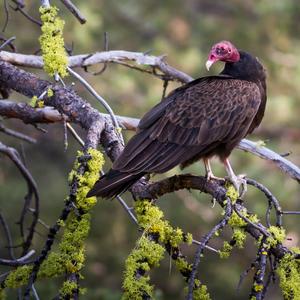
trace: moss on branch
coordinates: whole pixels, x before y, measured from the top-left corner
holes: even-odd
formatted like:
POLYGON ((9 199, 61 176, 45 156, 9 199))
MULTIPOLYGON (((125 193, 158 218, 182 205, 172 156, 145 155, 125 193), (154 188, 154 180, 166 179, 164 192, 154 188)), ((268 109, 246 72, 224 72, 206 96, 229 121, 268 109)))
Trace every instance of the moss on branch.
POLYGON ((41 28, 42 32, 39 40, 40 42, 44 64, 44 71, 53 77, 56 73, 63 77, 67 75, 67 71, 68 59, 64 46, 63 31, 64 25, 64 21, 57 16, 58 9, 53 6, 49 7, 41 7, 40 9, 41 19, 43 24, 41 28))
MULTIPOLYGON (((88 235, 90 227, 90 215, 89 211, 93 208, 96 203, 96 197, 86 198, 87 193, 99 177, 99 170, 101 170, 104 163, 104 159, 102 153, 94 149, 89 149, 85 154, 79 151, 73 169, 70 173, 69 180, 72 185, 76 182, 77 186, 74 204, 77 210, 81 212, 80 214, 75 213, 74 211, 70 213, 66 222, 62 222, 62 220, 58 220, 57 223, 63 225, 64 230, 57 252, 52 251, 41 265, 37 275, 38 278, 51 278, 66 274, 79 273, 84 265, 85 257, 85 241, 88 235), (85 164, 85 169, 82 176, 79 171, 83 163, 85 164)), ((17 268, 8 275, 2 287, 14 288, 18 288, 28 283, 29 278, 33 268, 33 265, 25 265, 17 268)), ((66 280, 63 284, 61 291, 65 297, 69 291, 71 296, 76 283, 66 280)))

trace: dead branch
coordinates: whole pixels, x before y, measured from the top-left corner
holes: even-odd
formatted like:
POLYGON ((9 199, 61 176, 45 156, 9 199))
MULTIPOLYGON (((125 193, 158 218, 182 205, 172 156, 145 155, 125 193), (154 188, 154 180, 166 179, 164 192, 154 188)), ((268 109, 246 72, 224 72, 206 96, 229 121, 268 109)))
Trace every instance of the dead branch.
POLYGON ((78 20, 81 24, 87 23, 85 22, 87 21, 86 19, 75 5, 69 0, 61 0, 61 1, 65 6, 78 20))
POLYGON ((0 152, 8 156, 15 164, 19 170, 26 181, 28 189, 27 195, 26 193, 25 198, 24 204, 19 223, 20 227, 21 234, 23 241, 23 255, 25 255, 30 247, 32 243, 32 241, 39 215, 39 194, 37 189, 37 185, 34 179, 29 171, 25 166, 22 161, 17 151, 13 148, 7 146, 0 142, 0 152), (27 212, 32 200, 34 197, 34 206, 33 219, 29 228, 29 233, 25 238, 24 227, 24 220, 27 212))
MULTIPOLYGON (((138 52, 134 52, 119 50, 110 51, 98 52, 94 54, 85 54, 70 56, 69 59, 69 68, 80 67, 87 67, 95 64, 112 62, 117 63, 127 61, 134 61, 137 65, 141 65, 150 66, 156 68, 171 79, 179 81, 185 83, 194 79, 192 77, 176 69, 169 65, 165 61, 164 56, 154 56, 145 54, 138 52)), ((5 51, 0 51, 0 59, 15 65, 26 67, 39 68, 43 68, 43 62, 41 56, 18 54, 5 51)))

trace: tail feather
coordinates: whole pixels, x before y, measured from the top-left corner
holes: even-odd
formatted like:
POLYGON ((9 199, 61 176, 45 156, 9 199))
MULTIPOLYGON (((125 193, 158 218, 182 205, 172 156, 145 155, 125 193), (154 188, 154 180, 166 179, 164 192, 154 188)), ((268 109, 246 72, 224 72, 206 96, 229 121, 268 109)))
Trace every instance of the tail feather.
POLYGON ((145 174, 137 174, 123 173, 119 171, 111 169, 108 173, 104 175, 97 181, 92 189, 88 192, 87 197, 98 196, 104 198, 112 198, 125 191, 129 188, 140 178, 145 174))

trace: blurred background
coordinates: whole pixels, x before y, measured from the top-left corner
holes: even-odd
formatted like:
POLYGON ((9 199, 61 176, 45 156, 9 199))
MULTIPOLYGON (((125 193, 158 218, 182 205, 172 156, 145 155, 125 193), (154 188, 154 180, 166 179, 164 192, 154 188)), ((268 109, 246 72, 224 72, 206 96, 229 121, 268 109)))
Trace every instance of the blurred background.
MULTIPOLYGON (((90 53, 103 50, 103 32, 108 32, 110 50, 149 51, 154 55, 166 54, 168 63, 194 77, 206 75, 205 63, 210 47, 219 40, 230 40, 239 48, 250 52, 261 60, 268 72, 268 100, 266 114, 261 126, 249 139, 264 141, 269 148, 279 153, 292 153, 287 158, 296 164, 300 165, 300 56, 300 2, 296 0, 239 1, 235 0, 185 0, 145 1, 129 0, 91 1, 74 1, 87 19, 87 24, 82 25, 57 1, 50 2, 61 8, 60 15, 66 22, 64 37, 67 47, 73 46, 73 54, 90 53)), ((100 199, 93 211, 92 226, 87 243, 87 257, 82 284, 88 291, 82 298, 112 300, 121 298, 121 286, 125 260, 141 234, 117 201, 104 201, 100 199)), ((27 166, 38 183, 41 200, 41 218, 47 225, 52 225, 58 217, 68 193, 67 177, 75 158, 76 152, 80 147, 70 135, 68 149, 64 151, 63 128, 62 124, 42 126, 48 133, 43 133, 32 126, 13 120, 3 120, 6 126, 34 137, 38 142, 34 145, 24 143, 0 133, 0 141, 24 153, 27 166)), ((139 118, 162 98, 162 82, 152 76, 111 63, 101 76, 93 76, 78 70, 109 103, 117 114, 139 118)), ((221 260, 215 253, 207 252, 199 267, 200 280, 207 285, 213 299, 247 299, 251 288, 253 272, 250 272, 237 292, 239 277, 255 258, 256 254, 254 240, 249 237, 245 249, 234 251, 229 259, 221 260)), ((212 207, 211 198, 194 191, 183 190, 159 199, 158 204, 171 224, 193 234, 195 239, 199 239, 219 221, 221 209, 217 206, 212 207)), ((298 184, 269 163, 236 149, 230 157, 236 173, 245 173, 268 187, 279 200, 284 210, 300 210, 300 190, 298 184)), ((0 206, 13 234, 15 246, 19 243, 19 228, 16 224, 21 211, 26 184, 11 161, 0 155, 0 206)), ((10 18, 7 29, 2 35, 6 37, 16 36, 15 44, 19 53, 32 54, 39 49, 38 39, 40 28, 26 19, 19 13, 10 10, 10 18)), ((183 279, 166 256, 160 268, 151 271, 151 277, 156 289, 157 299, 183 299, 183 279)), ((268 201, 250 186, 246 198, 247 207, 264 221, 268 201)), ((283 220, 287 233, 286 247, 299 246, 299 216, 284 216, 283 220)), ((46 280, 35 284, 42 300, 56 296, 60 280, 46 280)), ((76 80, 75 90, 101 112, 102 108, 76 80)), ((47 236, 47 229, 39 224, 33 247, 38 250, 47 236)), ((213 247, 220 248, 225 239, 230 239, 231 231, 227 229, 222 235, 210 242, 213 247)), ((26 10, 34 17, 39 18, 37 1, 26 1, 26 10)), ((277 283, 269 291, 267 299, 282 299, 277 283)), ((0 258, 8 257, 3 234, 0 230, 0 258)), ((186 171, 204 175, 202 163, 196 163, 186 171)), ((218 161, 213 161, 213 170, 218 177, 226 174, 218 161)), ((192 262, 195 249, 194 245, 182 249, 192 262)), ((4 25, 5 16, 2 1, 0 7, 0 26, 4 25)), ((220 62, 211 69, 211 74, 216 74, 223 68, 220 62)), ((11 94, 11 100, 30 101, 19 95, 11 94)), ((29 70, 44 78, 48 78, 41 70, 29 70)), ((179 169, 173 169, 166 176, 181 172, 179 169)), ((179 84, 173 83, 168 86, 168 92, 179 84)), ((101 65, 90 69, 94 71, 101 69, 101 65)), ((76 128, 83 138, 84 132, 76 128)), ((8 299, 14 299, 14 291, 8 299)), ((70 83, 74 80, 70 78, 66 81, 70 83)), ((1 274, 5 269, 0 267, 1 274)))

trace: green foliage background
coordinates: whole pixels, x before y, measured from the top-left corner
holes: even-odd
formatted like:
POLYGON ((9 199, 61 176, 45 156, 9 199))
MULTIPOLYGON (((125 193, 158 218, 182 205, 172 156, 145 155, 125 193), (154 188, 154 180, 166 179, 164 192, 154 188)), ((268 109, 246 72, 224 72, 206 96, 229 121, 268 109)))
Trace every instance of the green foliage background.
MULTIPOLYGON (((268 70, 268 102, 266 114, 262 125, 250 139, 266 141, 268 147, 280 153, 292 152, 288 159, 299 165, 300 161, 300 98, 300 38, 300 3, 296 0, 227 1, 193 0, 182 1, 176 0, 154 1, 118 0, 74 1, 88 20, 87 25, 82 25, 62 6, 59 14, 66 21, 65 40, 69 48, 73 42, 74 54, 95 52, 103 49, 103 32, 108 32, 110 49, 145 52, 151 50, 154 55, 168 54, 168 63, 197 78, 207 74, 204 66, 210 46, 217 41, 226 39, 259 57, 268 70)), ((125 260, 140 234, 117 201, 104 201, 100 199, 93 213, 92 228, 87 245, 87 259, 83 284, 88 290, 83 298, 112 300, 121 298, 121 284, 125 260)), ((69 149, 64 150, 62 125, 43 126, 48 132, 44 134, 29 125, 25 126, 20 121, 4 120, 7 126, 36 137, 39 142, 35 145, 23 144, 0 133, 0 140, 24 153, 27 165, 38 183, 41 197, 41 219, 49 225, 53 224, 58 216, 68 191, 67 175, 71 168, 79 145, 69 136, 69 149)), ((162 97, 162 82, 154 77, 116 65, 110 64, 104 74, 95 77, 81 71, 84 76, 111 105, 117 114, 140 117, 162 97)), ((200 267, 200 278, 208 287, 213 299, 246 299, 250 290, 251 276, 246 278, 240 291, 235 292, 239 276, 255 258, 253 240, 249 237, 246 249, 235 250, 229 260, 220 260, 216 254, 208 252, 200 267)), ((209 230, 219 219, 220 209, 211 205, 211 198, 197 192, 181 191, 161 198, 158 202, 173 225, 179 226, 199 238, 209 230)), ((279 199, 284 210, 300 210, 299 186, 272 165, 253 156, 236 150, 231 159, 237 173, 244 173, 266 185, 279 199)), ((6 217, 14 236, 19 236, 17 223, 27 186, 13 165, 6 157, 0 156, 0 210, 6 217)), ((8 37, 15 36, 18 52, 31 54, 39 49, 39 27, 25 19, 21 14, 11 11, 9 24, 4 35, 8 37)), ((157 286, 157 299, 182 299, 183 280, 166 258, 160 269, 153 272, 152 279, 157 286)), ((285 216, 284 221, 287 231, 286 246, 299 246, 299 216, 285 216)), ((267 203, 263 196, 250 188, 246 198, 248 207, 263 219, 267 203)), ((58 286, 56 280, 36 283, 41 299, 50 299, 49 295, 55 296, 58 286)), ((102 107, 88 94, 80 84, 76 82, 75 89, 102 112, 102 107)), ((34 245, 39 250, 48 230, 39 225, 34 245)), ((27 1, 25 8, 38 19, 38 9, 36 1, 27 1)), ((229 231, 211 242, 214 247, 221 247, 223 240, 231 235, 229 231)), ((279 288, 271 288, 267 299, 282 299, 279 288)), ((198 163, 186 170, 198 174, 203 174, 203 166, 198 163)), ((6 257, 5 243, 0 232, 0 257, 6 257)), ((217 175, 224 176, 223 167, 217 162, 212 165, 217 175)), ((196 249, 192 246, 183 249, 191 257, 196 249)), ((1 26, 5 18, 2 1, 0 7, 1 26)), ((212 68, 211 73, 216 73, 222 68, 221 64, 212 68)), ((10 98, 26 101, 22 96, 14 94, 10 98)), ((180 169, 174 169, 165 175, 177 174, 180 169)), ((43 77, 47 76, 41 71, 31 70, 43 77)), ((168 87, 169 91, 178 85, 173 83, 168 87)), ((101 65, 91 69, 94 71, 100 69, 101 65)), ((14 238, 14 245, 21 241, 14 238)), ((1 274, 5 269, 0 267, 1 274)))

